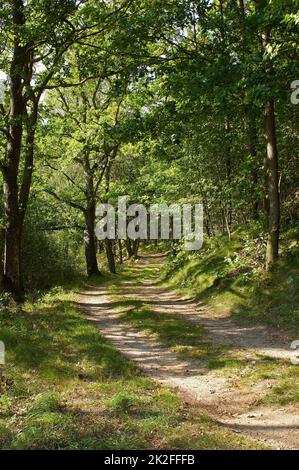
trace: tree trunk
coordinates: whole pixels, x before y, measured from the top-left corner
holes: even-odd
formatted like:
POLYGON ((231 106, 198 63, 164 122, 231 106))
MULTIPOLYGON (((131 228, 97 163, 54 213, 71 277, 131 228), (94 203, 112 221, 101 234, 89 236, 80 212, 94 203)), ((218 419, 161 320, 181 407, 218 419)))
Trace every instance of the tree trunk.
POLYGON ((4 288, 3 280, 4 268, 4 248, 5 232, 1 225, 0 230, 0 293, 3 292, 4 288))
MULTIPOLYGON (((95 201, 96 197, 94 187, 94 175, 90 165, 89 153, 85 152, 82 160, 85 177, 85 189, 86 207, 84 211, 85 223, 84 238, 85 252, 87 276, 89 276, 101 274, 98 268, 97 255, 97 241, 95 233, 95 221, 96 203, 95 201)), ((83 121, 86 125, 87 107, 87 100, 85 94, 82 93, 84 104, 83 121)))
MULTIPOLYGON (((278 155, 276 131, 275 105, 273 97, 270 97, 266 105, 265 112, 265 134, 267 145, 267 155, 266 159, 267 177, 267 188, 269 208, 268 211, 268 233, 266 255, 266 268, 269 272, 273 267, 279 256, 280 212, 279 180, 278 161, 278 155)), ((262 36, 262 43, 264 50, 271 42, 271 29, 269 26, 262 36)), ((270 59, 269 64, 266 64, 266 71, 270 78, 273 76, 274 72, 273 64, 270 59)), ((260 0, 259 4, 262 9, 268 4, 264 0, 260 0)))
MULTIPOLYGON (((18 302, 22 301, 24 296, 21 268, 21 240, 22 232, 19 218, 17 202, 13 194, 11 196, 9 185, 12 181, 6 178, 4 179, 4 196, 6 215, 5 240, 4 257, 4 288, 12 294, 14 299, 18 302)), ((15 186, 12 183, 11 187, 15 186)))
POLYGON ((119 263, 122 264, 123 264, 123 257, 122 244, 122 240, 118 239, 118 245, 119 259, 119 263))
POLYGON ((24 221, 29 199, 33 171, 34 161, 34 147, 35 137, 38 115, 38 108, 39 98, 37 98, 33 105, 32 113, 28 117, 27 115, 26 128, 27 132, 26 137, 26 147, 24 169, 22 179, 22 183, 20 191, 19 199, 19 203, 20 223, 22 227, 24 222, 24 221))
MULTIPOLYGON (((107 238, 105 240, 105 247, 107 260, 108 268, 109 272, 114 274, 116 273, 115 258, 113 243, 113 242, 114 241, 107 238)), ((106 170, 105 175, 105 182, 106 180, 105 190, 106 194, 108 194, 110 190, 110 177, 111 163, 111 159, 109 155, 108 157, 108 161, 106 170)))
POLYGON ((128 258, 131 258, 134 254, 132 246, 131 241, 130 239, 126 239, 125 242, 127 254, 128 258))
POLYGON ((267 166, 268 172, 267 176, 268 184, 269 209, 268 224, 268 234, 266 256, 266 269, 271 270, 279 255, 279 242, 280 220, 280 208, 279 185, 278 160, 278 156, 276 135, 275 114, 275 109, 274 100, 269 100, 266 107, 265 127, 267 144, 267 166))
POLYGON ((138 239, 134 241, 133 244, 133 256, 136 257, 138 256, 138 252, 140 244, 140 240, 138 239))
POLYGON ((14 0, 12 3, 12 15, 15 31, 13 57, 10 69, 10 121, 5 159, 5 163, 2 169, 3 173, 3 192, 5 223, 4 275, 4 288, 11 292, 14 298, 17 302, 22 301, 24 296, 21 271, 21 246, 22 224, 19 212, 18 185, 18 176, 22 141, 24 110, 25 108, 23 94, 23 78, 25 74, 26 68, 27 55, 26 46, 22 45, 22 40, 20 36, 21 28, 25 24, 24 7, 22 0, 14 0))
POLYGON ((256 191, 258 184, 259 178, 257 164, 257 134, 256 121, 254 117, 250 117, 249 124, 249 151, 252 158, 252 179, 254 188, 253 191, 254 197, 252 211, 253 209, 253 219, 258 221, 259 217, 259 202, 258 195, 256 191))
POLYGON ((115 258, 113 250, 112 240, 106 239, 105 240, 105 246, 107 259, 109 272, 114 274, 116 273, 115 258))
POLYGON ((84 214, 85 216, 85 221, 84 240, 85 248, 86 268, 88 276, 96 275, 100 274, 98 267, 97 259, 96 240, 94 229, 95 229, 95 207, 92 203, 86 210, 84 214))
POLYGON ((225 123, 225 129, 227 142, 226 149, 226 174, 227 184, 229 188, 228 205, 227 210, 226 221, 226 225, 228 233, 229 240, 231 236, 232 218, 232 213, 233 207, 231 190, 232 192, 232 173, 231 150, 231 127, 228 118, 225 123))

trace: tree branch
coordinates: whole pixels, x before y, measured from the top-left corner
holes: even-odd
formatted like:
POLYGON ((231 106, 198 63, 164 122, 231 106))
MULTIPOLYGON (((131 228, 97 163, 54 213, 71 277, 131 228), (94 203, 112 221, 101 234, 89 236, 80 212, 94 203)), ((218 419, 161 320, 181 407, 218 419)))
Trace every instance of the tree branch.
POLYGON ((61 197, 59 196, 53 191, 49 189, 45 189, 44 191, 48 194, 55 198, 58 201, 66 204, 70 206, 83 212, 85 212, 86 211, 84 207, 79 204, 61 197))

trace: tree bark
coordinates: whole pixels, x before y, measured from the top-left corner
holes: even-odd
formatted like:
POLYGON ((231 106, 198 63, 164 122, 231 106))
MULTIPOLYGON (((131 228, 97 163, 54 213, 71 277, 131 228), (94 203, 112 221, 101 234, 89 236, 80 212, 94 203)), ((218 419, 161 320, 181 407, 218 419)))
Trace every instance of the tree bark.
POLYGON ((33 104, 33 108, 31 114, 27 116, 26 127, 27 132, 26 137, 26 146, 25 159, 24 170, 22 179, 22 183, 20 191, 19 200, 20 224, 23 226, 24 221, 29 199, 33 171, 34 161, 34 147, 35 137, 38 115, 38 107, 39 97, 33 104))
POLYGON ((252 158, 252 178, 254 189, 254 197, 252 211, 253 209, 253 219, 258 221, 259 217, 259 200, 257 192, 256 194, 256 189, 258 185, 259 179, 257 164, 257 135, 256 120, 254 117, 250 117, 249 122, 249 151, 252 158))
POLYGON ((88 277, 89 276, 101 274, 98 268, 97 256, 96 243, 95 231, 94 233, 95 225, 95 205, 90 203, 84 213, 85 219, 84 241, 85 249, 86 269, 88 277))
POLYGON ((134 241, 133 244, 133 256, 136 257, 138 256, 138 252, 140 244, 140 240, 138 239, 134 241))
POLYGON ((0 293, 3 292, 4 288, 3 280, 4 268, 4 246, 5 236, 5 232, 2 226, 0 228, 0 293))
POLYGON ((18 178, 23 128, 23 122, 25 106, 23 95, 23 80, 26 70, 27 53, 26 46, 22 45, 22 40, 20 36, 20 30, 25 23, 24 10, 24 5, 22 0, 14 0, 12 3, 12 13, 14 28, 14 40, 13 57, 10 69, 10 121, 8 133, 8 139, 6 151, 5 162, 3 169, 3 191, 5 222, 4 277, 4 288, 11 292, 16 301, 22 301, 24 296, 21 269, 21 247, 22 225, 19 210, 18 183, 18 178))
POLYGON ((115 258, 113 250, 112 240, 106 239, 105 240, 105 246, 107 259, 109 272, 114 274, 116 273, 115 258))
MULTIPOLYGON (((98 267, 97 256, 97 242, 95 234, 95 229, 96 193, 94 186, 94 173, 90 165, 89 152, 85 150, 82 162, 85 178, 85 187, 86 209, 84 210, 85 224, 84 239, 85 249, 86 267, 88 276, 96 275, 100 274, 98 267)), ((88 101, 84 92, 82 92, 83 104, 84 102, 83 121, 85 125, 87 121, 87 117, 88 101)))
POLYGON ((279 186, 278 155, 276 133, 275 110, 274 100, 269 100, 266 107, 265 126, 267 145, 267 166, 268 172, 267 176, 268 184, 269 209, 268 222, 268 234, 266 256, 266 269, 271 270, 279 256, 279 244, 280 222, 280 207, 279 186))
MULTIPOLYGON (((107 260, 108 268, 109 272, 114 274, 116 273, 115 256, 113 246, 113 240, 106 238, 105 241, 105 248, 107 260)), ((108 161, 105 173, 105 188, 106 194, 108 194, 110 190, 110 180, 111 160, 109 156, 108 157, 108 161)))
POLYGON ((134 252, 132 246, 131 241, 130 239, 126 239, 125 242, 127 254, 128 258, 131 258, 134 254, 134 252))
MULTIPOLYGON (((266 254, 266 270, 271 271, 279 257, 280 216, 280 204, 279 185, 278 154, 276 130, 275 105, 274 98, 270 97, 266 103, 265 114, 265 135, 267 146, 266 169, 267 167, 267 190, 269 207, 268 210, 268 232, 266 254)), ((262 45, 264 50, 266 50, 267 46, 271 41, 271 29, 270 25, 262 35, 262 45)), ((274 71, 272 62, 270 59, 269 62, 266 66, 266 73, 272 78, 274 71)), ((268 4, 264 0, 260 0, 259 5, 263 8, 268 4)))
POLYGON ((123 264, 123 257, 122 244, 122 240, 118 239, 118 247, 119 259, 119 263, 122 264, 123 264))
POLYGON ((230 240, 231 235, 232 219, 232 215, 233 207, 231 189, 232 191, 232 172, 231 149, 231 128, 230 123, 227 118, 225 124, 225 129, 227 141, 226 150, 226 175, 227 183, 229 190, 228 202, 226 220, 226 224, 229 238, 230 240))

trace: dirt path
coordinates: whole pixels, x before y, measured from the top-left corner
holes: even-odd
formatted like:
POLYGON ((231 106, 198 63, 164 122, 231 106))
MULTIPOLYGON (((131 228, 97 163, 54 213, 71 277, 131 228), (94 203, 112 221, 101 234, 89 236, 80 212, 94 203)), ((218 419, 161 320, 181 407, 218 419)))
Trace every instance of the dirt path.
MULTIPOLYGON (((190 399, 198 401, 199 406, 226 426, 260 440, 275 449, 299 449, 299 409, 291 406, 258 406, 257 399, 263 396, 271 385, 266 380, 253 384, 249 387, 239 386, 234 377, 221 375, 216 371, 207 369, 204 364, 197 361, 182 360, 173 352, 160 345, 155 339, 138 331, 120 319, 121 311, 117 310, 108 293, 108 285, 97 288, 91 288, 80 295, 79 303, 86 316, 96 324, 103 335, 118 349, 129 358, 135 361, 144 369, 146 373, 161 383, 176 389, 190 399)), ((279 342, 277 333, 261 326, 239 326, 226 316, 215 315, 207 308, 193 300, 181 298, 173 292, 156 286, 153 278, 148 278, 138 285, 131 282, 122 282, 122 296, 141 300, 150 306, 151 310, 179 315, 185 319, 205 327, 208 331, 208 338, 214 345, 228 345, 254 362, 257 355, 269 356, 280 359, 290 359, 289 343, 279 342)), ((148 257, 140 260, 136 268, 142 270, 148 266, 160 266, 164 258, 148 257)))

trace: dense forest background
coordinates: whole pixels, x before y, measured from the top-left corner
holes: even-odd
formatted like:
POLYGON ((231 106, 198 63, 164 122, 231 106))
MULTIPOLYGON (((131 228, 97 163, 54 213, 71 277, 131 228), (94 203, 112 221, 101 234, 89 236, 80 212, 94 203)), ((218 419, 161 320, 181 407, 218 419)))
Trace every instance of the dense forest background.
MULTIPOLYGON (((31 1, 13 0, 3 2, 0 9, 1 79, 2 92, 0 121, 1 169, 3 191, 1 209, 1 290, 11 294, 18 301, 23 300, 25 291, 43 290, 82 274, 84 269, 90 276, 99 272, 99 253, 106 253, 109 270, 115 272, 115 256, 119 262, 125 252, 131 257, 137 249, 121 240, 97 244, 94 234, 96 204, 100 201, 116 202, 117 196, 126 195, 129 202, 141 202, 147 205, 159 202, 200 202, 204 203, 206 248, 220 237, 220 245, 237 237, 243 248, 243 260, 249 271, 274 270, 280 253, 284 260, 298 261, 298 107, 291 98, 291 85, 298 77, 298 0, 179 0, 75 1, 31 1)), ((183 253, 179 243, 168 243, 173 263, 182 263, 199 254, 183 253)))

